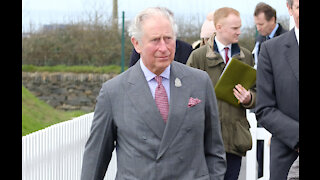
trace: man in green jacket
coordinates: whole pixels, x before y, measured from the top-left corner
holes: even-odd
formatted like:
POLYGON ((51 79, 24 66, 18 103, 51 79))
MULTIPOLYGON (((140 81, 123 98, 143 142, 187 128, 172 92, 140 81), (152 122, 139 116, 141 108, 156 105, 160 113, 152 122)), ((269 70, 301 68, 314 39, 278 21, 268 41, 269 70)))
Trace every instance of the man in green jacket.
MULTIPOLYGON (((253 67, 254 65, 254 61, 251 52, 244 48, 239 46, 238 42, 238 38, 240 34, 241 21, 239 12, 232 8, 224 7, 226 8, 221 8, 215 11, 214 16, 214 20, 216 32, 209 40, 207 44, 193 51, 189 57, 186 65, 206 71, 209 75, 214 86, 217 82, 229 59, 235 58, 253 67)), ((247 90, 239 84, 234 87, 234 94, 241 104, 240 108, 232 105, 224 101, 217 99, 219 111, 219 115, 222 131, 222 135, 226 152, 227 164, 227 171, 224 180, 237 180, 239 175, 242 157, 246 155, 246 152, 252 148, 252 138, 249 130, 250 126, 246 118, 246 109, 252 109, 255 105, 256 93, 254 88, 247 90)))

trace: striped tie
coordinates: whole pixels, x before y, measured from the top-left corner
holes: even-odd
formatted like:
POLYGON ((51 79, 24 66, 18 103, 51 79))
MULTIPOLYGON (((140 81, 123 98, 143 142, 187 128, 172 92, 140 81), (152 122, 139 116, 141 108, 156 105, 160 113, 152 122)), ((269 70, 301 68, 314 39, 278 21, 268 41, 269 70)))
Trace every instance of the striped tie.
POLYGON ((155 79, 157 81, 158 85, 156 88, 155 93, 155 98, 156 104, 165 123, 167 122, 168 115, 169 109, 168 97, 165 89, 162 83, 162 77, 160 76, 156 76, 155 79))

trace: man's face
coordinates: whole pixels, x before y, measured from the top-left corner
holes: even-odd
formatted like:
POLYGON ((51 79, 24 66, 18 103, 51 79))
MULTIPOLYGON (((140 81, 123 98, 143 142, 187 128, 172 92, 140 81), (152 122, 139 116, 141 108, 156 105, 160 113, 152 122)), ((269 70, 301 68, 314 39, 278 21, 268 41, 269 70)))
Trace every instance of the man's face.
POLYGON ((165 70, 165 68, 169 66, 174 59, 175 51, 176 44, 173 30, 169 20, 165 17, 159 16, 153 16, 143 21, 142 27, 143 35, 140 42, 139 42, 133 37, 131 40, 136 50, 140 55, 145 66, 152 72, 159 75, 165 70))
POLYGON ((287 6, 290 16, 294 16, 293 17, 295 23, 295 25, 299 30, 299 0, 294 0, 293 2, 292 9, 287 3, 287 6))
POLYGON ((239 42, 239 35, 241 34, 240 30, 241 26, 241 21, 240 17, 234 14, 230 14, 225 18, 220 20, 216 25, 217 37, 219 41, 225 45, 226 45, 239 42))
POLYGON ((265 13, 263 12, 260 13, 256 16, 254 16, 254 21, 256 25, 257 29, 257 31, 258 31, 260 35, 265 36, 269 35, 271 33, 275 26, 276 24, 275 19, 273 16, 268 22, 265 17, 265 13))

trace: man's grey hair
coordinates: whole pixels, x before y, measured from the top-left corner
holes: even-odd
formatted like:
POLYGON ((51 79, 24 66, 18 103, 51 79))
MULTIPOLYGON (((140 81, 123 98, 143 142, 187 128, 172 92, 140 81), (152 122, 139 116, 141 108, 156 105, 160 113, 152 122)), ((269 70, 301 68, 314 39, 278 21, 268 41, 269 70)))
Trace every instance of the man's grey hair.
POLYGON ((295 0, 287 0, 287 2, 290 8, 292 8, 293 2, 295 0))
POLYGON ((162 16, 167 18, 170 22, 173 30, 174 36, 175 39, 178 29, 176 23, 175 23, 172 11, 164 7, 152 7, 144 10, 137 14, 135 18, 131 23, 128 30, 129 31, 129 35, 130 37, 134 37, 136 39, 140 42, 143 35, 143 32, 142 25, 145 20, 153 16, 162 16))

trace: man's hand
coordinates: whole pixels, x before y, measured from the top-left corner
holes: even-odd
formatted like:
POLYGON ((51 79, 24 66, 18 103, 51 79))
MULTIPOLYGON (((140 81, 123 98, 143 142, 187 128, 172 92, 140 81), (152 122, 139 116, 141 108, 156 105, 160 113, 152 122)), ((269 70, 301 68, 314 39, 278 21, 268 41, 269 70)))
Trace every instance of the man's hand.
POLYGON ((250 91, 247 91, 241 84, 237 84, 233 90, 234 96, 238 99, 238 103, 247 104, 249 104, 251 101, 252 96, 250 91))

